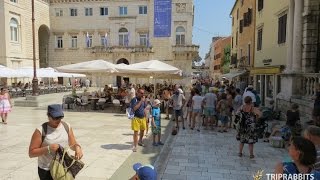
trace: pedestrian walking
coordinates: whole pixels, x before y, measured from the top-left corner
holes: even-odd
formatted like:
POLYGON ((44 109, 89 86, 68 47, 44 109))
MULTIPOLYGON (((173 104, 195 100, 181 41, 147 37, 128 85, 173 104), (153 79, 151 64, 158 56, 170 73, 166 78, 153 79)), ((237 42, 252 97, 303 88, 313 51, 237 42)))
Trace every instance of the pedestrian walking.
POLYGON ((185 96, 183 95, 183 91, 180 89, 178 85, 176 85, 174 94, 171 99, 172 101, 175 121, 176 123, 176 129, 179 130, 179 117, 181 117, 182 125, 183 129, 185 129, 183 114, 183 110, 182 110, 185 103, 185 96))
POLYGON ((2 121, 3 124, 7 124, 7 121, 8 115, 11 111, 12 107, 11 99, 9 94, 7 88, 1 88, 0 91, 0 114, 2 121))
POLYGON ((200 122, 199 116, 201 115, 202 111, 202 106, 203 98, 204 97, 200 96, 200 91, 197 89, 195 89, 195 94, 192 99, 192 108, 193 112, 192 117, 192 125, 191 129, 192 131, 195 127, 197 123, 198 124, 197 131, 200 132, 201 120, 200 122))
POLYGON ((163 145, 163 143, 161 141, 161 117, 160 104, 161 104, 160 100, 156 99, 155 99, 153 103, 152 112, 152 120, 151 125, 152 123, 153 142, 153 146, 163 145))
POLYGON ((130 104, 131 108, 133 111, 133 116, 134 116, 131 122, 131 127, 134 132, 133 139, 133 152, 136 152, 137 150, 137 145, 142 146, 144 146, 143 142, 142 142, 144 134, 144 132, 146 129, 146 117, 145 119, 146 98, 144 95, 144 89, 140 88, 139 88, 137 92, 137 96, 132 99, 130 104), (140 131, 140 137, 138 134, 140 131), (139 138, 139 142, 138 140, 139 138))
POLYGON ((35 130, 32 136, 29 148, 29 158, 38 157, 38 173, 40 180, 52 180, 50 172, 50 164, 60 146, 65 147, 69 146, 75 153, 74 157, 78 160, 82 158, 83 154, 81 147, 77 142, 70 124, 61 120, 64 118, 64 114, 62 110, 62 106, 57 104, 53 104, 48 106, 47 117, 48 115, 48 122, 43 123, 42 125, 35 130))
POLYGON ((250 158, 253 159, 254 157, 253 151, 254 145, 258 140, 258 138, 257 134, 255 130, 255 124, 257 120, 257 119, 261 117, 261 113, 259 109, 255 107, 254 106, 252 100, 250 96, 246 96, 244 99, 245 104, 241 107, 239 112, 238 113, 240 117, 239 121, 237 125, 237 132, 238 130, 237 138, 240 142, 239 148, 239 152, 238 156, 242 158, 242 153, 244 145, 245 144, 249 144, 250 158))
POLYGON ((204 112, 205 117, 206 115, 205 122, 205 129, 208 129, 208 127, 211 123, 213 130, 214 123, 215 125, 216 108, 217 100, 217 96, 213 93, 215 88, 211 87, 209 89, 209 92, 205 94, 205 96, 203 100, 204 112))
POLYGON ((217 110, 219 114, 219 119, 221 123, 221 129, 217 132, 227 132, 229 119, 230 109, 229 102, 228 104, 227 98, 227 94, 223 93, 221 95, 221 99, 218 103, 217 106, 217 110))

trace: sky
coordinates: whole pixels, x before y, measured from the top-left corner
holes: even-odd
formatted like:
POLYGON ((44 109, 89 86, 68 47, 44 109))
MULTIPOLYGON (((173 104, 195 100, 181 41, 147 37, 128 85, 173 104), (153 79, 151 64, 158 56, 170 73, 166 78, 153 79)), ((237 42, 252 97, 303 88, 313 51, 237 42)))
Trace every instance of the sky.
POLYGON ((204 60, 205 54, 208 53, 211 40, 212 36, 227 36, 231 35, 231 19, 229 15, 233 6, 235 0, 194 0, 195 10, 194 20, 193 35, 193 44, 200 45, 199 53, 200 57, 204 60))

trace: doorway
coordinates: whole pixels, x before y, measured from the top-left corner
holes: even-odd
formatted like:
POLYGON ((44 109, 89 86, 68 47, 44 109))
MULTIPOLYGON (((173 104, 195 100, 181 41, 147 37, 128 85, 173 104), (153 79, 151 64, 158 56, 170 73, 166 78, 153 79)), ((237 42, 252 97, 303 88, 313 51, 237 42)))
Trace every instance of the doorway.
MULTIPOLYGON (((127 77, 117 76, 116 79, 117 87, 120 88, 121 86, 122 81, 123 79, 126 84, 130 83, 129 82, 129 77, 127 77)), ((122 58, 118 60, 117 63, 118 64, 124 64, 129 65, 129 61, 127 59, 123 58, 122 58)))

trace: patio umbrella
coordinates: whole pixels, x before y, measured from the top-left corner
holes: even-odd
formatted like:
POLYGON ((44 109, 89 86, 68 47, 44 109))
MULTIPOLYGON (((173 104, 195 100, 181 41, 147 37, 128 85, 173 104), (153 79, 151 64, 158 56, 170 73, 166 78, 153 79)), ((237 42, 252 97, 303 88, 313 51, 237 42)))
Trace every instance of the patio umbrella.
POLYGON ((20 77, 22 76, 18 76, 17 72, 15 70, 2 65, 0 65, 0 77, 9 78, 20 77))
POLYGON ((93 61, 88 61, 74 64, 66 65, 58 67, 56 67, 56 69, 62 72, 81 73, 110 73, 115 72, 117 71, 115 67, 117 66, 113 64, 104 60, 91 60, 93 61))

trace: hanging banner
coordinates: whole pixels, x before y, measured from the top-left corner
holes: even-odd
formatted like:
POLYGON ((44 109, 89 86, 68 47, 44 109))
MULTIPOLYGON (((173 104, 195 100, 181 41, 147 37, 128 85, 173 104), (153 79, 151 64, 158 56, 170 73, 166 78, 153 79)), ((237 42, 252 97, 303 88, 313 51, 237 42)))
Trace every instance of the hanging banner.
POLYGON ((154 0, 154 37, 170 37, 171 35, 171 28, 172 10, 172 0, 154 0))

